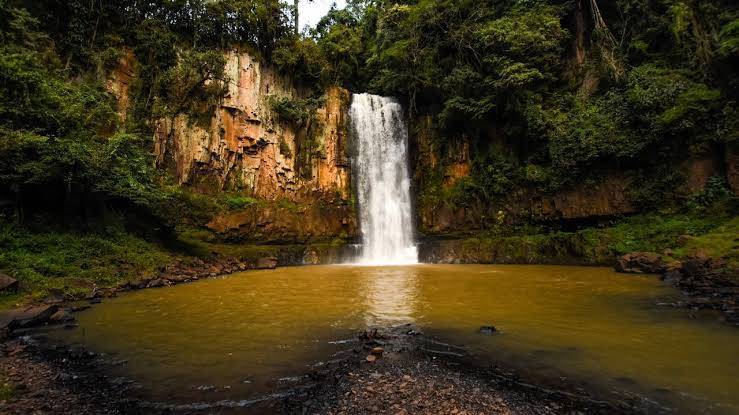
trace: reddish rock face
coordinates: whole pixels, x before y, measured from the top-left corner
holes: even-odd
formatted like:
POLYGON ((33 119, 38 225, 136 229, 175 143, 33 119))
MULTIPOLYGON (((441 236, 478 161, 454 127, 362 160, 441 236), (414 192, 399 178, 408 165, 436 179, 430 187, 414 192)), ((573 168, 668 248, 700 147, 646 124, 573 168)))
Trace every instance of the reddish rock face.
MULTIPOLYGON (((349 91, 335 87, 325 91, 325 104, 318 109, 312 125, 296 127, 278 121, 269 103, 273 97, 304 98, 307 92, 296 87, 290 79, 277 73, 275 69, 254 59, 247 53, 233 51, 228 53, 225 71, 230 81, 227 94, 209 120, 194 122, 185 115, 158 121, 155 128, 154 149, 158 166, 169 170, 181 184, 202 192, 238 191, 261 200, 271 201, 286 200, 301 207, 301 212, 287 210, 278 214, 270 208, 252 208, 219 216, 208 226, 217 232, 239 238, 242 232, 251 232, 245 236, 255 240, 254 235, 277 240, 316 236, 320 237, 351 236, 356 234, 356 220, 351 199, 350 163, 347 154, 347 115, 350 98, 349 91), (301 142, 310 135, 313 141, 310 155, 302 154, 301 142)), ((128 105, 128 87, 135 75, 135 57, 128 49, 116 69, 109 74, 108 89, 118 98, 118 107, 123 119, 128 105)))
POLYGON ((717 161, 710 157, 701 157, 685 161, 681 167, 681 169, 685 174, 686 181, 680 190, 686 195, 690 195, 701 192, 705 188, 706 184, 711 177, 720 174, 720 167, 717 161))
POLYGON ((214 218, 207 226, 223 239, 256 242, 298 243, 303 241, 307 238, 314 239, 328 239, 341 235, 350 236, 356 234, 358 228, 353 206, 341 204, 330 204, 325 202, 286 208, 276 206, 268 207, 250 207, 239 211, 221 214, 214 218))
POLYGON ((135 76, 135 70, 136 60, 132 50, 125 47, 116 67, 109 73, 106 83, 106 88, 116 97, 117 105, 117 111, 121 121, 125 121, 127 111, 129 104, 129 91, 130 85, 135 76))
MULTIPOLYGON (((604 175, 594 183, 579 183, 552 193, 546 193, 535 190, 533 186, 518 188, 487 203, 465 200, 464 206, 451 204, 448 200, 442 203, 435 199, 438 195, 425 199, 422 192, 416 200, 419 230, 427 235, 463 233, 487 229, 497 224, 508 224, 526 220, 546 221, 603 218, 637 213, 637 203, 630 198, 634 187, 632 178, 628 172, 614 171, 604 175)), ((411 140, 414 187, 420 193, 433 184, 426 180, 438 180, 439 171, 442 175, 441 190, 450 190, 462 179, 470 176, 476 150, 465 136, 441 138, 430 117, 421 116, 411 121, 413 125, 411 140), (437 143, 446 142, 443 148, 437 143)), ((726 178, 734 193, 739 194, 739 145, 726 145, 725 160, 719 160, 716 153, 689 158, 675 168, 685 175, 685 183, 674 191, 686 195, 702 192, 710 178, 726 172, 726 178)), ((504 151, 511 146, 502 141, 500 131, 490 127, 484 134, 493 147, 504 151)))
POLYGON ((290 80, 280 75, 271 67, 254 60, 246 53, 230 52, 227 56, 226 73, 231 81, 228 86, 228 93, 207 126, 196 125, 183 115, 173 120, 160 120, 155 138, 155 149, 160 166, 174 165, 174 173, 180 183, 201 187, 207 182, 207 191, 240 190, 261 199, 274 200, 286 198, 293 201, 318 200, 325 194, 350 199, 350 185, 349 164, 345 157, 346 139, 346 116, 349 99, 348 91, 338 88, 331 88, 325 93, 325 105, 317 111, 317 124, 297 128, 277 121, 269 103, 272 97, 302 98, 304 93, 292 85, 290 80), (310 174, 298 175, 297 162, 300 150, 299 142, 308 135, 308 128, 319 129, 316 135, 320 150, 316 156, 307 157, 310 164, 303 169, 310 174))

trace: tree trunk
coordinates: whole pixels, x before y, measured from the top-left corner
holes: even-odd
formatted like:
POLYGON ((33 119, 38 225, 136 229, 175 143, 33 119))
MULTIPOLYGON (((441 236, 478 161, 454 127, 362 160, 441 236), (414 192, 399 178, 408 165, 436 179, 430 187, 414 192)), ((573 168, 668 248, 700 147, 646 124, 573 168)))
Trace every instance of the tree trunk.
POLYGON ((299 0, 294 0, 294 26, 295 34, 298 35, 299 33, 299 0))
POLYGON ((575 62, 578 68, 582 67, 585 61, 585 20, 581 2, 579 0, 575 16, 575 37, 573 43, 573 49, 575 62))

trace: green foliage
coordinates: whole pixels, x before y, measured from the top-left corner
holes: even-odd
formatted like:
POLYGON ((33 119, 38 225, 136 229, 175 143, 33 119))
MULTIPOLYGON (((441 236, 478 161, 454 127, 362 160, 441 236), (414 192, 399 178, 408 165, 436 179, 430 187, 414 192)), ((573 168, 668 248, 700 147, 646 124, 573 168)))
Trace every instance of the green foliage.
POLYGON ((281 137, 279 140, 279 150, 282 155, 287 158, 292 158, 292 151, 288 143, 281 137))
POLYGON ((687 204, 688 207, 694 210, 704 210, 710 207, 729 200, 735 198, 732 192, 728 187, 726 181, 721 176, 713 176, 708 179, 704 189, 700 192, 689 197, 687 204))
POLYGON ((554 79, 560 61, 561 43, 567 32, 561 27, 558 9, 543 2, 502 10, 494 5, 465 1, 423 1, 414 6, 396 5, 382 11, 377 27, 377 47, 368 61, 369 69, 376 74, 369 84, 382 93, 407 96, 413 108, 421 101, 441 102, 442 108, 438 115, 441 125, 459 127, 462 122, 481 121, 515 110, 531 88, 539 87, 554 79))
POLYGON ((719 51, 719 55, 726 57, 739 55, 739 17, 727 23, 721 28, 719 42, 720 42, 719 51))
POLYGON ((157 88, 157 102, 154 107, 153 114, 155 118, 167 117, 172 118, 180 114, 195 115, 199 112, 212 111, 226 94, 229 80, 224 71, 226 61, 222 52, 215 50, 207 51, 186 51, 180 54, 177 65, 169 69, 159 78, 157 88))
POLYGON ((259 201, 254 198, 237 195, 235 196, 227 196, 225 200, 228 207, 233 210, 237 210, 242 209, 246 207, 256 205, 259 201))
POLYGON ((322 74, 327 64, 321 50, 314 40, 309 38, 293 39, 284 39, 277 47, 272 56, 273 63, 284 73, 290 74, 298 82, 310 85, 312 84, 318 86, 318 83, 322 81, 322 74))
POLYGON ((315 119, 316 111, 324 102, 322 98, 297 99, 293 99, 289 97, 279 96, 271 96, 269 102, 271 109, 275 114, 279 121, 295 127, 302 127, 306 126, 315 119))
POLYGON ((674 255, 679 258, 700 253, 716 258, 723 257, 727 262, 727 267, 734 270, 739 269, 739 242, 736 237, 739 232, 739 218, 735 217, 734 218, 704 233, 697 234, 687 240, 684 246, 674 249, 674 255))
POLYGON ((675 206, 680 206, 681 199, 675 190, 680 188, 685 183, 685 178, 683 173, 671 166, 660 163, 658 165, 641 169, 635 172, 634 176, 634 180, 629 193, 630 198, 638 208, 647 211, 666 211, 675 210, 675 206))
POLYGON ((458 252, 458 259, 477 261, 494 261, 498 263, 569 263, 611 266, 617 256, 633 252, 661 252, 671 248, 675 260, 699 253, 725 258, 735 270, 739 265, 739 247, 735 237, 739 229, 739 219, 733 218, 724 211, 719 210, 709 217, 696 212, 678 215, 645 214, 624 219, 610 226, 589 228, 572 232, 525 233, 519 230, 503 229, 499 232, 481 234, 463 241, 458 252), (684 246, 678 246, 678 237, 688 240, 684 246))
POLYGON ((650 65, 644 65, 632 69, 623 88, 614 88, 603 94, 594 96, 576 95, 552 99, 548 109, 532 108, 529 113, 529 122, 534 126, 536 131, 546 135, 549 141, 549 155, 556 174, 555 180, 562 184, 578 177, 584 171, 591 171, 594 165, 607 161, 635 160, 648 155, 648 150, 661 146, 671 147, 673 151, 691 144, 700 144, 721 140, 720 120, 722 116, 718 103, 721 96, 719 91, 689 79, 684 71, 672 70, 650 65))
POLYGON ((0 379, 0 390, 0 402, 3 402, 13 398, 15 396, 16 392, 14 385, 5 379, 0 379))

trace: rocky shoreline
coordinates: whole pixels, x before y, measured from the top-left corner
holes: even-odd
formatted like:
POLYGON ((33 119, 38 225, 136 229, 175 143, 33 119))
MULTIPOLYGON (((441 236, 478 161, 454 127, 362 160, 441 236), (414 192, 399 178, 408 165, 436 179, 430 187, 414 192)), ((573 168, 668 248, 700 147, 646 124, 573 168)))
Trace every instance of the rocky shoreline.
MULTIPOLYGON (((14 330, 59 323, 74 327, 73 313, 84 309, 107 298, 116 297, 118 293, 140 289, 164 287, 250 270, 275 269, 281 261, 276 257, 266 257, 251 261, 243 261, 234 257, 217 256, 209 260, 197 258, 178 260, 164 268, 157 276, 143 277, 108 288, 94 288, 83 299, 67 297, 60 292, 51 292, 42 303, 0 313, 0 339, 9 336, 14 330)), ((657 305, 702 310, 713 310, 721 314, 726 323, 739 327, 739 277, 736 270, 728 269, 724 260, 703 255, 692 256, 680 261, 673 259, 668 253, 636 252, 617 258, 614 268, 619 273, 658 274, 662 280, 676 287, 686 296, 686 300, 673 303, 661 303, 657 305)))
MULTIPOLYGON (((185 283, 251 269, 271 269, 277 266, 277 258, 268 258, 249 264, 230 258, 220 257, 213 261, 179 262, 164 269, 160 275, 123 284, 111 289, 95 289, 81 302, 52 296, 42 305, 7 313, 0 321, 6 339, 1 348, 0 371, 6 378, 0 380, 0 393, 10 396, 0 403, 0 413, 17 414, 35 413, 118 414, 283 413, 362 414, 366 413, 425 414, 501 413, 520 414, 622 413, 655 412, 655 407, 645 411, 636 403, 599 401, 562 382, 561 389, 522 380, 508 369, 492 366, 480 367, 468 357, 463 349, 425 337, 414 327, 385 328, 379 332, 362 333, 348 349, 323 366, 307 374, 300 385, 254 400, 210 404, 196 403, 172 405, 131 399, 129 393, 132 382, 126 379, 109 377, 105 370, 106 366, 119 364, 82 348, 47 344, 41 329, 71 329, 76 327, 73 314, 120 292, 185 283)), ((722 313, 727 323, 739 326, 737 307, 738 288, 722 271, 726 268, 721 261, 705 257, 692 257, 681 262, 667 261, 665 256, 651 253, 634 253, 619 258, 615 268, 620 272, 662 274, 662 279, 682 290, 689 298, 686 302, 659 305, 714 310, 722 313)))
POLYGON ((240 413, 331 414, 609 414, 641 412, 627 404, 600 401, 584 394, 567 391, 573 387, 562 382, 562 390, 543 387, 522 381, 515 374, 496 366, 481 367, 470 364, 464 349, 426 337, 415 327, 407 325, 360 333, 344 350, 306 374, 300 384, 252 400, 184 403, 159 403, 130 398, 136 384, 128 379, 106 375, 106 367, 121 364, 77 346, 62 346, 49 343, 43 334, 33 334, 8 340, 1 346, 0 371, 6 375, 4 388, 10 391, 8 399, 0 400, 0 413, 15 414, 170 414, 240 413))
POLYGON ((124 282, 114 287, 101 288, 95 287, 83 298, 70 297, 59 291, 53 291, 39 304, 32 305, 0 313, 0 339, 11 335, 14 330, 31 328, 48 324, 63 323, 69 326, 74 326, 73 313, 89 308, 91 304, 99 303, 105 298, 117 297, 118 293, 140 289, 164 287, 196 281, 200 279, 213 278, 238 272, 261 269, 275 269, 278 264, 278 257, 266 257, 250 262, 243 261, 233 257, 217 256, 209 260, 194 258, 186 260, 178 260, 164 268, 158 275, 149 277, 141 277, 135 280, 124 282))
POLYGON ((680 261, 673 259, 668 253, 660 254, 649 252, 636 252, 620 257, 615 266, 616 271, 624 273, 639 273, 660 274, 662 280, 676 287, 687 297, 686 301, 659 305, 671 306, 696 310, 713 310, 719 312, 727 323, 739 327, 739 276, 735 275, 737 271, 728 268, 725 260, 701 255, 692 256, 680 261))

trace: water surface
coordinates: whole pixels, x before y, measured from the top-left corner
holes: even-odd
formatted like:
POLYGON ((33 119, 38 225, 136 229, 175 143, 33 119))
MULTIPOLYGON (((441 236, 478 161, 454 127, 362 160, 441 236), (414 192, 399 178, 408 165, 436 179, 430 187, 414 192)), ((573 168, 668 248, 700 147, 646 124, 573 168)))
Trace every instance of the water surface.
POLYGON ((691 311, 655 306, 658 302, 679 300, 680 294, 654 277, 617 274, 606 268, 539 266, 448 265, 420 265, 400 267, 315 266, 249 272, 167 288, 142 290, 111 299, 78 315, 80 329, 58 334, 68 341, 85 343, 90 348, 129 361, 115 371, 139 382, 148 398, 169 401, 208 401, 256 397, 288 383, 342 348, 355 331, 368 327, 412 323, 442 340, 465 346, 479 363, 500 362, 522 370, 526 376, 565 377, 612 398, 634 397, 674 408, 683 413, 739 413, 739 382, 736 375, 739 351, 739 331, 716 320, 715 316, 694 315, 691 311), (501 333, 489 337, 476 332, 480 326, 493 324, 501 333))

